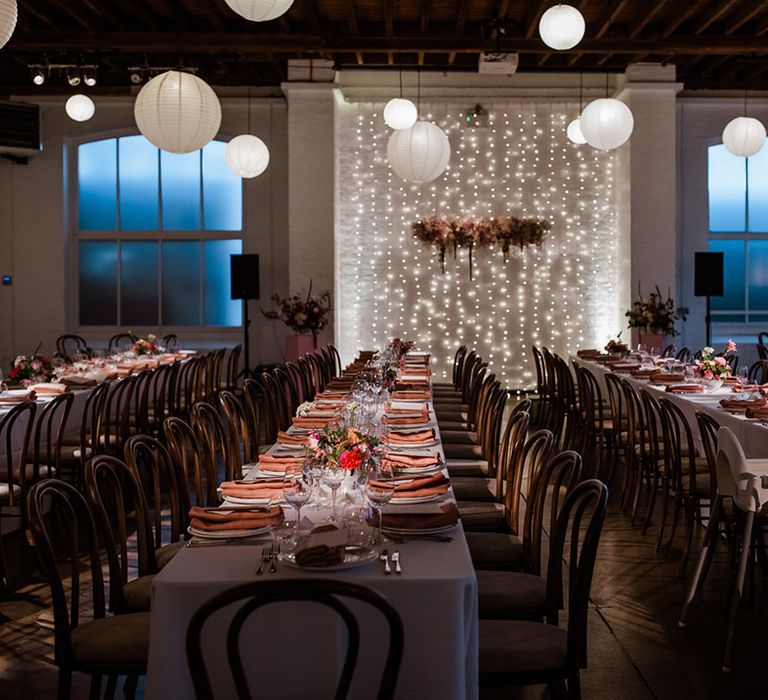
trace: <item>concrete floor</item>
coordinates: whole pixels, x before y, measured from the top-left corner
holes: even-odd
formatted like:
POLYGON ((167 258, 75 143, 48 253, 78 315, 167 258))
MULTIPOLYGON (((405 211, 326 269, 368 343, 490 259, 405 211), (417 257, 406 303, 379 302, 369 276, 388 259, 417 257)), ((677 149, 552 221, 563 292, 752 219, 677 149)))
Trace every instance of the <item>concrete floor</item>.
MULTIPOLYGON (((764 582, 758 577, 752 610, 745 600, 737 628, 733 670, 729 676, 721 673, 721 663, 726 625, 724 597, 729 563, 723 551, 715 561, 701 599, 692 609, 686 630, 679 630, 677 620, 688 582, 677 580, 679 554, 674 550, 666 557, 654 553, 655 531, 652 526, 645 538, 618 509, 614 492, 602 538, 592 590, 593 605, 590 616, 589 667, 583 674, 583 696, 592 700, 711 699, 768 697, 762 673, 768 654, 768 598, 764 582)), ((38 584, 23 589, 24 600, 0 603, 0 613, 11 620, 0 622, 0 697, 4 700, 26 700, 55 697, 56 671, 51 658, 51 630, 44 625, 49 597, 45 586, 38 584)), ((76 677, 72 698, 87 698, 87 679, 76 677)), ((542 694, 531 689, 520 696, 533 698, 542 694)))

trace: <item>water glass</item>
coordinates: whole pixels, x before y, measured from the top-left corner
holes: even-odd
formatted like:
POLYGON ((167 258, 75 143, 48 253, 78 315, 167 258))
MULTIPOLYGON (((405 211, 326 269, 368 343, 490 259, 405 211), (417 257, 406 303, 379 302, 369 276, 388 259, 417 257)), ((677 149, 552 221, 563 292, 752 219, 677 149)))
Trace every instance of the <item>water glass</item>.
POLYGON ((740 365, 737 369, 736 374, 736 378, 739 384, 743 386, 747 384, 749 379, 749 369, 747 365, 740 365))
POLYGON ((305 471, 301 465, 293 466, 287 468, 284 476, 283 487, 283 499, 296 510, 296 516, 295 533, 297 540, 299 532, 301 519, 301 509, 308 501, 311 495, 312 489, 312 484, 309 474, 305 471))
POLYGON ((391 470, 379 468, 366 485, 366 494, 371 505, 377 512, 378 516, 378 524, 376 537, 372 543, 379 545, 389 542, 383 535, 382 531, 383 513, 384 506, 391 501, 394 494, 395 486, 391 470))

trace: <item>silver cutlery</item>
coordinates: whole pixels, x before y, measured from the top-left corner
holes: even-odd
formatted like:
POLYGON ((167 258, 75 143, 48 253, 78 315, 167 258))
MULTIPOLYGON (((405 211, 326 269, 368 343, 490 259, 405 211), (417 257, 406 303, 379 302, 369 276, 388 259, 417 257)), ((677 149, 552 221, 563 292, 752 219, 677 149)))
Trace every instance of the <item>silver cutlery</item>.
POLYGON ((402 568, 400 562, 400 555, 399 551, 395 550, 391 556, 391 560, 395 565, 395 573, 399 575, 402 574, 402 568))
POLYGON ((271 553, 270 551, 271 561, 269 571, 270 575, 276 573, 276 564, 277 558, 280 548, 278 543, 273 543, 271 547, 271 553))
POLYGON ((385 575, 389 575, 392 571, 389 560, 388 555, 388 549, 383 549, 380 554, 380 560, 384 562, 385 570, 384 568, 385 575))
POLYGON ((215 539, 193 538, 186 543, 185 548, 191 548, 221 546, 238 546, 253 545, 263 541, 263 536, 258 537, 236 538, 221 538, 215 539))
POLYGON ((261 560, 258 568, 255 575, 262 575, 265 563, 271 559, 271 546, 267 546, 262 549, 261 556, 261 560))

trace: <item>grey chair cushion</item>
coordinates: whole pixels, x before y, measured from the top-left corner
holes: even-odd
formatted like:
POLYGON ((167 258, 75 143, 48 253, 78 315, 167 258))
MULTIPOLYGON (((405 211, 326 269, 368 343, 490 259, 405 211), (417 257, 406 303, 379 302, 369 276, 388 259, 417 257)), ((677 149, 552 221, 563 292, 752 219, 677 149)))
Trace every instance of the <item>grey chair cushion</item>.
POLYGON ((455 414, 455 418, 445 419, 438 416, 438 426, 441 432, 446 431, 462 431, 464 432, 469 431, 471 426, 465 420, 460 417, 460 414, 455 414))
POLYGON ((82 624, 70 632, 74 659, 77 664, 88 665, 138 666, 145 667, 148 659, 150 613, 135 613, 97 619, 82 624))
POLYGON ((483 449, 477 445, 459 445, 443 444, 446 460, 471 461, 484 459, 483 449))
POLYGON ((446 460, 446 464, 449 474, 452 479, 458 477, 479 477, 484 478, 488 477, 488 461, 481 459, 471 459, 469 460, 446 460))
POLYGON ((502 531, 505 527, 503 504, 491 502, 458 501, 457 504, 464 529, 468 530, 497 532, 502 531))
MULTIPOLYGON (((466 446, 473 447, 477 446, 478 436, 477 432, 464 430, 441 430, 440 433, 446 454, 455 447, 462 447, 466 446)), ((456 458, 462 458, 457 456, 456 458)))
POLYGON ((479 501, 496 501, 497 487, 495 478, 486 478, 468 477, 454 477, 450 480, 456 500, 479 501))
POLYGON ((567 630, 543 623, 525 621, 481 620, 479 627, 479 667, 482 685, 483 676, 497 676, 501 674, 556 671, 565 668, 567 660, 567 630))
POLYGON ((175 555, 185 546, 185 542, 174 542, 160 547, 155 552, 156 562, 159 569, 161 569, 168 564, 175 555))
POLYGON ((467 532, 466 539, 473 564, 477 570, 500 570, 504 571, 519 570, 523 564, 523 546, 521 541, 517 536, 507 533, 479 532, 467 532))
MULTIPOLYGON (((81 446, 78 440, 77 444, 70 444, 62 445, 61 452, 61 461, 65 463, 78 462, 81 460, 81 446)), ((91 454, 91 448, 86 447, 86 460, 90 458, 91 454)))
POLYGON ((521 620, 542 620, 546 611, 546 579, 535 575, 519 572, 497 571, 484 571, 477 571, 479 611, 480 618, 521 620))
POLYGON ((437 416, 446 414, 468 412, 469 410, 469 405, 462 402, 460 398, 453 400, 436 397, 433 400, 433 408, 437 416))
POLYGON ((126 583, 123 588, 123 593, 125 601, 126 609, 131 612, 146 612, 150 611, 151 605, 151 589, 154 577, 153 575, 148 575, 133 580, 126 583))

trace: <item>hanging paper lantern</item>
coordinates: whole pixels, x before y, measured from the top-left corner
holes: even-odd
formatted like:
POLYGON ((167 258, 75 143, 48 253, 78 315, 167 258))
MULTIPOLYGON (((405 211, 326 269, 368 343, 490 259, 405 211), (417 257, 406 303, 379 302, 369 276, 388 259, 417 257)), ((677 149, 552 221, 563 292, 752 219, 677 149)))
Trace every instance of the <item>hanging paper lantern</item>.
POLYGON ((65 110, 68 116, 75 121, 79 122, 83 122, 92 118, 95 112, 95 104, 88 96, 81 94, 75 94, 69 98, 65 104, 65 110))
POLYGON ((619 100, 612 98, 601 98, 591 102, 584 108, 580 120, 580 125, 583 136, 590 145, 597 149, 606 150, 617 148, 626 142, 631 136, 634 125, 634 119, 631 111, 627 105, 619 100))
POLYGON ((583 134, 581 127, 581 118, 576 118, 568 124, 566 132, 568 139, 575 144, 580 145, 586 144, 587 141, 583 134))
POLYGON ((221 121, 221 109, 219 101, 213 89, 205 82, 191 73, 175 71, 168 71, 153 78, 141 89, 135 101, 134 114, 139 131, 154 145, 163 150, 177 154, 194 152, 209 143, 217 134, 221 121))
POLYGON ((253 178, 263 173, 269 164, 270 156, 268 148, 262 140, 255 136, 248 134, 243 134, 233 138, 228 144, 225 153, 225 157, 228 167, 237 175, 243 178, 253 178))
POLYGON ((235 12, 248 20, 258 22, 269 21, 281 16, 291 7, 293 0, 225 0, 228 6, 235 12))
POLYGON ((761 150, 765 143, 766 137, 766 129, 760 121, 751 117, 737 117, 727 124, 722 135, 723 142, 728 151, 739 157, 751 157, 761 150))
POLYGON ((418 184, 429 182, 437 178, 445 171, 450 159, 450 144, 446 135, 438 126, 426 121, 418 121, 408 129, 395 130, 390 136, 387 147, 387 155, 390 165, 397 175, 406 180, 418 184))
POLYGON ((15 29, 17 21, 17 0, 0 0, 0 48, 4 47, 11 37, 15 29))
POLYGON ((585 32, 585 19, 579 10, 569 5, 559 4, 548 9, 541 17, 539 24, 539 33, 542 40, 549 47, 558 50, 565 50, 575 47, 582 39, 585 32))
POLYGON ((416 122, 418 117, 417 109, 413 102, 407 99, 399 98, 393 98, 386 104, 383 112, 385 123, 394 130, 411 128, 416 122))

